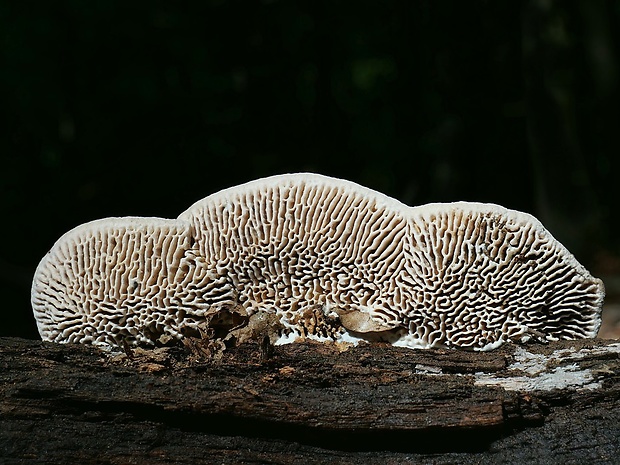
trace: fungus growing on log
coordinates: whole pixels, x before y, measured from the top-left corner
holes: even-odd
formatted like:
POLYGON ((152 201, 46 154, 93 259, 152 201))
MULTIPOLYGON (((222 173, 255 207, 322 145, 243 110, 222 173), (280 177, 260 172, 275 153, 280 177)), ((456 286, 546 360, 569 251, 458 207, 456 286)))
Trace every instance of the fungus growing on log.
POLYGON ((409 207, 394 199, 351 182, 313 174, 290 174, 261 179, 213 194, 194 204, 175 220, 152 218, 106 218, 81 225, 62 236, 38 265, 32 285, 32 307, 43 340, 118 346, 128 344, 152 345, 186 336, 219 337, 245 328, 259 331, 268 325, 273 343, 293 342, 297 337, 336 341, 383 340, 405 347, 424 348, 441 346, 488 350, 510 341, 574 339, 596 337, 605 290, 601 281, 593 277, 533 216, 491 204, 460 202, 409 207))

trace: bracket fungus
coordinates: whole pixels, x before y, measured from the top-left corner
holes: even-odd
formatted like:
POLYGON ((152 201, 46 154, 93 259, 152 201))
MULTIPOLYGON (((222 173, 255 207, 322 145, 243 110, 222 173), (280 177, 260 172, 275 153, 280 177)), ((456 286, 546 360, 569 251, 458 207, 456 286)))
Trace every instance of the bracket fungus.
POLYGON ((447 347, 488 350, 508 341, 575 339, 597 336, 605 288, 533 216, 491 204, 458 202, 410 207, 382 194, 348 181, 312 174, 288 174, 261 179, 224 190, 200 200, 174 220, 155 218, 108 218, 84 224, 63 235, 41 261, 35 273, 32 288, 32 306, 40 334, 47 341, 92 343, 107 346, 134 344, 152 345, 189 335, 213 336, 213 320, 227 331, 268 325, 273 343, 291 342, 299 337, 336 341, 381 340, 412 348, 447 347))

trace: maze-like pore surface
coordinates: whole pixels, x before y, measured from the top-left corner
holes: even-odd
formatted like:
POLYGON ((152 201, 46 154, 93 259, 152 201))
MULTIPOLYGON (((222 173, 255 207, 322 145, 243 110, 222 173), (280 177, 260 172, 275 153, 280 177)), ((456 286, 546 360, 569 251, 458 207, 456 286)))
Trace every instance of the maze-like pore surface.
POLYGON ((191 229, 184 222, 154 218, 112 218, 85 224, 67 233, 44 258, 39 266, 33 283, 32 304, 36 321, 43 339, 58 342, 83 342, 121 346, 123 342, 153 344, 163 333, 178 339, 185 330, 197 330, 205 315, 213 306, 232 303, 234 299, 234 292, 224 279, 218 279, 193 248, 194 240, 190 233, 191 229))
POLYGON ((40 264, 33 283, 33 307, 42 338, 61 342, 130 343, 154 343, 162 334, 179 339, 189 331, 199 332, 206 315, 223 307, 240 308, 249 316, 264 313, 275 315, 281 324, 280 341, 291 341, 300 335, 321 340, 382 339, 409 347, 450 346, 489 350, 505 341, 532 338, 550 340, 596 336, 604 293, 601 281, 591 276, 560 243, 553 238, 534 217, 493 205, 469 203, 435 204, 410 208, 391 198, 352 183, 316 175, 302 174, 271 177, 219 192, 194 204, 176 220, 143 218, 107 219, 83 225, 63 236, 40 264))

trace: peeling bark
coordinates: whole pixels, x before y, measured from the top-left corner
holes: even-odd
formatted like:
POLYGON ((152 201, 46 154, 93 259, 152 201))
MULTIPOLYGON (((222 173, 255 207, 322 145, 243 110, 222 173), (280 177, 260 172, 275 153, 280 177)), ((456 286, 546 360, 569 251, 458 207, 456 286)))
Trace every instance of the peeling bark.
POLYGON ((390 463, 476 463, 494 461, 505 463, 611 463, 620 456, 620 344, 616 341, 565 341, 546 345, 508 346, 486 353, 449 350, 409 350, 378 344, 349 347, 333 344, 303 343, 273 347, 249 343, 220 352, 201 347, 200 341, 184 346, 145 350, 135 349, 116 356, 88 346, 54 344, 13 338, 0 338, 0 455, 2 463, 124 463, 147 464, 190 463, 371 463, 380 460, 390 463))

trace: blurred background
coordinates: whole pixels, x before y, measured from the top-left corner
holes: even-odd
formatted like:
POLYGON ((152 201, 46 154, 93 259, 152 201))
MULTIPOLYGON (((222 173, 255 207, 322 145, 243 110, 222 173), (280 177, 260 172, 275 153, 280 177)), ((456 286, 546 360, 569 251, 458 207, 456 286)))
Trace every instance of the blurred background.
POLYGON ((61 234, 79 224, 101 217, 133 215, 175 217, 197 200, 220 189, 260 177, 287 172, 310 171, 349 179, 412 204, 460 200, 491 202, 532 213, 596 275, 604 279, 608 290, 605 335, 620 335, 617 324, 620 265, 619 209, 620 117, 620 2, 600 0, 412 1, 267 0, 135 1, 0 1, 0 205, 1 213, 0 284, 2 297, 0 334, 38 338, 30 307, 30 282, 37 263, 61 234))

